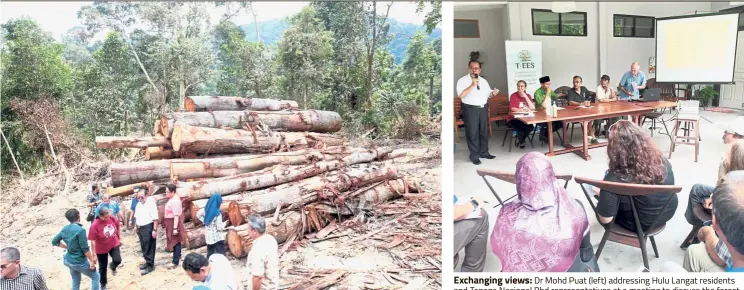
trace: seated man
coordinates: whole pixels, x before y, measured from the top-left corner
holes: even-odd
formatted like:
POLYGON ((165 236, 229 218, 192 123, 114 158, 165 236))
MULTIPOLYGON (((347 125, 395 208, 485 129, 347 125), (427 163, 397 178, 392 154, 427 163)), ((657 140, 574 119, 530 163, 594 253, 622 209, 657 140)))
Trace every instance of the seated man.
POLYGON ((736 171, 728 174, 726 180, 722 185, 717 187, 713 195, 713 217, 712 224, 716 234, 721 237, 721 240, 728 250, 731 257, 731 262, 727 264, 726 272, 744 272, 744 236, 739 233, 744 227, 744 171, 736 171))
POLYGON ((683 262, 683 268, 688 272, 723 272, 731 263, 731 255, 723 241, 717 236, 712 226, 703 226, 698 233, 698 239, 702 242, 688 247, 683 262))
MULTIPOLYGON (((569 105, 580 106, 590 106, 590 93, 587 88, 583 84, 583 79, 579 76, 573 76, 573 87, 567 93, 567 97, 569 105)), ((588 141, 592 144, 597 144, 599 143, 595 136, 594 130, 588 130, 588 141)), ((589 122, 587 127, 592 128, 592 122, 589 122)))
MULTIPOLYGON (((695 217, 693 210, 694 205, 701 204, 707 209, 711 210, 711 199, 710 197, 714 189, 713 186, 702 184, 695 184, 692 188, 690 192, 687 209, 686 208, 685 217, 688 222, 693 225, 707 221, 698 221, 697 217, 695 217)), ((727 146, 731 146, 739 140, 744 140, 744 117, 737 117, 734 122, 724 126, 722 126, 725 131, 722 139, 727 146)), ((728 171, 739 170, 738 166, 728 161, 725 155, 719 167, 718 179, 716 183, 718 185, 721 181, 728 171)), ((726 155, 730 156, 736 152, 732 151, 726 155)), ((736 158, 734 159, 744 160, 744 156, 741 158, 736 158)))
MULTIPOLYGON (((548 106, 551 102, 556 100, 556 99, 563 94, 557 94, 552 90, 550 88, 551 82, 549 76, 544 76, 539 79, 541 87, 536 90, 533 96, 534 96, 536 110, 540 110, 548 106)), ((547 123, 537 124, 540 129, 540 141, 544 142, 548 142, 548 136, 547 123)), ((551 123, 553 127, 553 132, 555 132, 563 127, 563 121, 555 121, 551 123)))
MULTIPOLYGON (((605 103, 609 102, 613 102, 617 101, 617 94, 615 90, 609 85, 610 81, 610 77, 607 75, 603 75, 600 80, 600 85, 598 86, 595 94, 597 102, 605 103)), ((619 117, 609 118, 595 121, 594 124, 595 135, 599 135, 601 134, 606 135, 607 128, 616 122, 621 118, 619 117), (601 130, 601 125, 603 121, 606 121, 607 123, 605 130, 601 130)))
POLYGON ((489 225, 488 216, 485 210, 481 209, 479 201, 473 200, 462 204, 458 204, 458 197, 454 195, 454 249, 456 254, 464 248, 465 250, 465 257, 461 269, 462 272, 482 272, 485 265, 486 252, 488 244, 488 237, 489 225), (465 219, 476 211, 480 211, 480 217, 465 219))

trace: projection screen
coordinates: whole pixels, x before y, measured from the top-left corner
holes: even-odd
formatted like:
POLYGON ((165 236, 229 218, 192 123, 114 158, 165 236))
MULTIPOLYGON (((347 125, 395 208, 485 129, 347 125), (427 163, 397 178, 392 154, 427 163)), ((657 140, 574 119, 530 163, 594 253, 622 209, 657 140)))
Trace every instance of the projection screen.
POLYGON ((730 13, 722 14, 710 14, 696 15, 662 18, 658 18, 656 24, 656 81, 670 83, 696 83, 700 84, 733 83, 739 17, 738 13, 730 13))

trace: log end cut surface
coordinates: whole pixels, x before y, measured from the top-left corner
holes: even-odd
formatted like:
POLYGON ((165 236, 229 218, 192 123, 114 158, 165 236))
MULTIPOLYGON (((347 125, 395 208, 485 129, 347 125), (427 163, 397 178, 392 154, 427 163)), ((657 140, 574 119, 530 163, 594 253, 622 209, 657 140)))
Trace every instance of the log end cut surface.
POLYGON ((234 257, 244 257, 249 249, 245 249, 243 246, 243 242, 241 237, 237 230, 233 229, 228 229, 226 237, 227 248, 234 257))
POLYGON ((242 214, 241 213, 238 203, 236 201, 232 201, 229 203, 228 210, 228 215, 231 225, 237 226, 238 225, 242 225, 244 222, 244 218, 242 214))

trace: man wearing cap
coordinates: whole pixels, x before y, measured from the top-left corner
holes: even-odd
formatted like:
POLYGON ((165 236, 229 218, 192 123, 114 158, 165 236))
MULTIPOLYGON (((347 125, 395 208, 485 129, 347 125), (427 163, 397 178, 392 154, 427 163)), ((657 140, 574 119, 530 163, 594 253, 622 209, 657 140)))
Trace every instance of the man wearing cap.
POLYGON ((640 66, 638 62, 633 62, 631 65, 631 69, 622 76, 618 86, 618 98, 621 100, 636 100, 640 98, 640 90, 646 87, 647 80, 645 74, 640 70, 640 66))
POLYGON ((266 224, 264 218, 258 215, 253 215, 248 217, 248 223, 250 227, 249 234, 253 240, 252 246, 247 258, 247 263, 246 268, 247 272, 246 276, 251 277, 249 289, 256 290, 276 290, 279 286, 279 270, 278 243, 274 237, 266 233, 266 224))
MULTIPOLYGON (((693 206, 696 204, 702 204, 705 208, 710 209, 711 207, 711 195, 715 188, 716 187, 704 184, 695 184, 692 188, 689 197, 687 209, 685 213, 685 217, 690 224, 696 224, 697 220, 693 212, 693 206)), ((722 138, 724 143, 729 146, 738 140, 744 139, 744 117, 737 117, 734 122, 720 126, 724 130, 724 134, 722 138)), ((719 167, 717 184, 719 184, 722 179, 726 174, 724 165, 722 162, 719 167)))
POLYGON ((462 101, 462 110, 468 148, 470 153, 468 158, 476 165, 481 164, 480 158, 492 159, 496 157, 488 153, 488 141, 489 137, 488 130, 489 119, 487 103, 489 98, 497 95, 499 90, 495 88, 491 89, 487 81, 480 76, 481 70, 481 65, 479 61, 475 60, 469 61, 469 74, 459 79, 456 86, 458 96, 462 101))
MULTIPOLYGON (((544 76, 539 79, 541 86, 535 91, 534 95, 536 110, 540 110, 546 107, 553 101, 554 101, 558 98, 559 94, 556 94, 550 87, 551 81, 549 76, 544 76)), ((540 128, 540 140, 544 142, 548 142, 547 127, 547 123, 537 124, 540 128)), ((553 132, 555 132, 563 127, 563 121, 553 121, 553 132)))

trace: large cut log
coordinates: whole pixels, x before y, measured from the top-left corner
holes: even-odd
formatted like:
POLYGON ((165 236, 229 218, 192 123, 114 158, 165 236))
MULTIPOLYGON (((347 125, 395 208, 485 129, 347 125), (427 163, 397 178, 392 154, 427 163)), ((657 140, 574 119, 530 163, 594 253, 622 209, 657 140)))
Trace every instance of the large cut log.
POLYGON ((299 108, 298 102, 286 100, 263 99, 228 96, 187 96, 184 101, 184 106, 187 112, 212 111, 241 111, 245 110, 268 111, 293 110, 299 108))
POLYGON ((108 136, 98 136, 95 138, 96 148, 139 148, 143 149, 149 147, 166 147, 170 148, 171 144, 168 139, 163 136, 141 137, 130 137, 108 136))
POLYGON ((229 130, 176 124, 173 132, 171 141, 175 150, 180 152, 221 154, 232 153, 269 153, 276 152, 280 149, 294 150, 308 148, 316 148, 324 146, 335 146, 342 145, 344 141, 342 137, 320 133, 276 132, 264 132, 233 129, 229 130))
POLYGON ((357 215, 362 210, 372 210, 377 205, 400 197, 406 193, 413 195, 421 192, 421 189, 417 183, 408 181, 404 179, 391 180, 352 192, 346 193, 345 200, 346 206, 336 206, 331 202, 319 202, 313 204, 317 210, 336 215, 340 212, 342 215, 357 215))
POLYGON ((165 149, 162 147, 149 147, 145 149, 145 160, 154 160, 169 159, 181 157, 180 156, 179 152, 171 149, 165 149))
POLYGON ((147 181, 149 182, 143 182, 126 185, 118 187, 109 187, 105 190, 107 190, 107 194, 111 196, 112 197, 122 196, 126 196, 130 195, 134 193, 134 188, 137 187, 145 187, 150 188, 154 185, 152 181, 147 181))
POLYGON ((328 196, 333 196, 337 193, 374 183, 398 178, 397 170, 393 167, 373 167, 364 168, 347 168, 331 172, 323 176, 318 176, 253 192, 238 201, 231 201, 228 210, 232 225, 242 224, 250 215, 255 214, 263 215, 273 213, 280 204, 285 208, 289 206, 297 207, 301 205, 313 202, 319 199, 317 194, 329 189, 328 196))
MULTIPOLYGON (((202 226, 203 224, 197 217, 199 210, 205 208, 208 201, 208 199, 202 199, 198 200, 193 200, 191 203, 191 220, 195 225, 202 226)), ((239 200, 243 198, 243 194, 234 194, 236 195, 223 196, 223 201, 219 208, 222 213, 225 220, 229 220, 228 215, 228 208, 230 201, 234 201, 239 200)))
POLYGON ((170 178, 174 179, 183 180, 195 178, 214 178, 230 176, 256 171, 276 165, 280 164, 289 165, 298 165, 309 164, 319 161, 342 160, 350 164, 359 163, 352 161, 360 155, 368 155, 378 160, 382 158, 392 151, 388 148, 378 148, 372 149, 352 148, 342 146, 328 148, 324 150, 315 150, 307 149, 289 152, 281 152, 277 153, 236 158, 220 158, 189 160, 174 160, 170 166, 170 178))
POLYGON ((153 136, 158 136, 158 134, 164 135, 166 135, 162 133, 160 127, 161 127, 160 122, 160 120, 156 120, 153 129, 153 136))
MULTIPOLYGON (((215 159, 218 160, 223 158, 227 160, 234 160, 244 158, 255 157, 255 155, 235 155, 227 157, 204 159, 187 159, 165 160, 157 160, 137 162, 112 163, 109 170, 111 177, 112 185, 117 187, 129 184, 162 179, 170 179, 171 175, 171 162, 197 162, 206 161, 206 164, 211 164, 209 160, 215 159)), ((219 163, 225 161, 216 161, 219 163)))
POLYGON ((237 129, 243 129, 246 124, 257 124, 260 122, 266 125, 269 129, 280 131, 307 132, 306 131, 326 133, 335 132, 341 130, 341 118, 338 113, 329 111, 310 110, 306 111, 226 111, 204 112, 183 112, 164 114, 161 117, 159 124, 160 127, 159 132, 168 137, 172 135, 175 124, 181 124, 200 127, 219 128, 227 127, 237 129))
POLYGON ((370 162, 378 158, 380 153, 375 150, 367 150, 348 156, 342 160, 321 161, 308 165, 287 165, 281 164, 258 171, 197 182, 177 182, 177 194, 182 197, 192 200, 204 199, 209 198, 212 194, 217 193, 224 196, 239 192, 265 188, 293 181, 300 180, 326 172, 336 170, 345 166, 360 163, 370 162))
POLYGON ((202 226, 195 227, 185 230, 185 234, 184 245, 186 249, 195 249, 206 246, 206 240, 204 232, 205 228, 202 226))
MULTIPOLYGON (((271 218, 266 218, 266 233, 274 237, 278 243, 282 243, 295 234, 299 234, 302 230, 302 214, 298 212, 294 211, 283 215, 279 215, 278 222, 271 218)), ((238 258, 245 257, 252 247, 253 239, 249 235, 250 229, 248 224, 240 226, 232 227, 227 230, 226 242, 228 249, 232 255, 238 258)))

